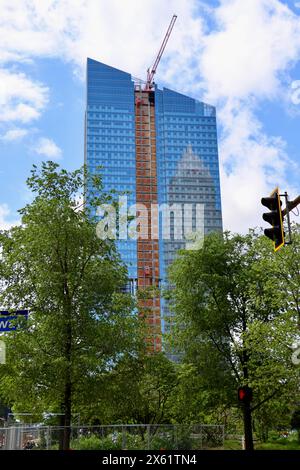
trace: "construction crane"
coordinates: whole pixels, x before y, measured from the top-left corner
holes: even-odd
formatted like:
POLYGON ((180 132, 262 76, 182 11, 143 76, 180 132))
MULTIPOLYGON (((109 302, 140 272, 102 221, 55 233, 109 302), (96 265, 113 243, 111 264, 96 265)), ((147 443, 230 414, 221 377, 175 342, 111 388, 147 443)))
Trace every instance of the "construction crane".
POLYGON ((161 46, 158 54, 154 63, 152 67, 147 69, 147 79, 145 91, 151 91, 154 85, 154 76, 156 72, 159 63, 162 56, 167 43, 177 18, 177 15, 174 14, 169 25, 168 29, 161 46))

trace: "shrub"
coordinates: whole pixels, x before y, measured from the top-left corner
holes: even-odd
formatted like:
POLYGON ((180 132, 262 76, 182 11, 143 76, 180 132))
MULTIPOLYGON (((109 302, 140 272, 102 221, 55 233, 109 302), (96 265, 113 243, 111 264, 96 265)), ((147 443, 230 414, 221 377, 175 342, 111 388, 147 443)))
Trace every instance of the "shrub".
POLYGON ((123 436, 121 432, 117 433, 114 433, 102 438, 95 435, 85 436, 72 440, 71 444, 71 448, 77 450, 122 450, 123 444, 127 450, 136 450, 145 448, 145 443, 139 435, 135 435, 127 433, 123 436))
POLYGON ((89 436, 85 436, 75 439, 71 441, 71 448, 77 450, 96 450, 100 449, 100 440, 97 436, 93 435, 89 436))
POLYGON ((174 445, 174 441, 171 437, 167 436, 158 435, 153 437, 152 438, 150 442, 150 449, 153 450, 161 450, 159 449, 168 450, 175 450, 176 446, 174 445))

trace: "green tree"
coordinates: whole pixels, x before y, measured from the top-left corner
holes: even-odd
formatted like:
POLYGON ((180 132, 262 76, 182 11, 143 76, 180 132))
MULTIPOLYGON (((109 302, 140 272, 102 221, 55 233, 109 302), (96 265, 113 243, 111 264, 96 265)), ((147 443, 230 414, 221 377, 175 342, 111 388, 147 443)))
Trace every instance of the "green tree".
POLYGON ((136 357, 132 356, 127 356, 112 373, 110 379, 110 387, 105 408, 109 415, 105 418, 111 422, 126 422, 136 424, 161 424, 170 423, 172 418, 171 410, 175 392, 178 384, 176 364, 171 361, 161 352, 153 353, 149 353, 141 348, 140 352, 136 357))
POLYGON ((61 425, 65 427, 59 446, 64 449, 69 448, 71 415, 81 409, 86 408, 97 399, 99 386, 125 353, 134 350, 137 326, 136 319, 132 314, 132 299, 121 291, 127 280, 127 272, 118 255, 113 241, 99 239, 96 234, 96 222, 92 215, 98 203, 111 201, 111 196, 103 194, 100 178, 91 178, 85 175, 84 169, 68 172, 52 162, 42 163, 40 170, 35 165, 27 182, 35 197, 33 201, 20 211, 22 218, 21 225, 1 233, 0 243, 2 251, 0 273, 3 281, 1 291, 0 303, 10 310, 26 308, 30 311, 28 321, 15 331, 7 334, 5 340, 7 344, 7 364, 1 368, 1 393, 14 407, 14 411, 28 411, 37 415, 44 411, 61 413, 61 425), (86 183, 98 197, 92 195, 86 205, 78 203, 86 183))
MULTIPOLYGON (((269 242, 252 231, 247 235, 211 234, 206 237, 202 248, 196 251, 183 251, 170 269, 170 280, 174 287, 170 293, 176 317, 176 334, 178 346, 185 354, 185 360, 195 364, 207 387, 218 395, 217 399, 219 403, 232 403, 236 401, 237 387, 241 385, 249 385, 254 391, 253 405, 247 404, 243 406, 246 443, 247 448, 253 448, 251 412, 262 406, 273 397, 290 393, 290 387, 297 392, 297 372, 291 360, 291 345, 298 332, 294 309, 290 308, 285 281, 277 276, 278 262, 269 242)), ((293 277, 294 273, 290 272, 288 276, 293 277)))

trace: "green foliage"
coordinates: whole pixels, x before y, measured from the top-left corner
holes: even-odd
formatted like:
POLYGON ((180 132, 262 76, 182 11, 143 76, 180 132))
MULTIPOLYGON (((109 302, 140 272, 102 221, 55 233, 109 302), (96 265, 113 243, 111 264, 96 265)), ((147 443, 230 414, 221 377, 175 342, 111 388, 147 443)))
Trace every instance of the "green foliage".
POLYGON ((111 372, 126 353, 133 353, 139 347, 138 326, 136 317, 132 315, 133 303, 131 297, 121 292, 127 280, 127 271, 119 257, 113 241, 98 239, 96 232, 96 222, 92 216, 93 209, 98 203, 107 201, 110 196, 102 193, 100 180, 91 181, 98 196, 90 199, 87 205, 79 204, 79 198, 83 195, 85 183, 89 178, 84 169, 68 172, 51 161, 41 164, 41 170, 34 166, 27 185, 36 198, 21 210, 22 224, 0 234, 2 256, 0 262, 0 274, 4 282, 1 286, 0 303, 10 310, 27 308, 31 311, 25 326, 5 335, 7 350, 7 364, 1 367, 0 393, 13 407, 15 411, 23 411, 40 414, 44 411, 60 412, 67 416, 65 424, 70 422, 72 412, 80 412, 83 417, 92 402, 98 402, 99 394, 111 372))
POLYGON ((188 450, 192 449, 192 440, 190 436, 190 429, 188 428, 187 430, 179 428, 175 428, 167 432, 159 432, 150 438, 150 450, 188 450))
POLYGON ((83 436, 77 439, 71 440, 71 448, 77 450, 121 450, 125 448, 127 450, 138 450, 145 449, 145 441, 143 441, 142 437, 136 434, 124 433, 125 434, 117 432, 104 437, 100 437, 96 435, 87 436, 83 436))
POLYGON ((96 434, 91 436, 78 438, 71 441, 71 448, 75 450, 121 450, 122 448, 119 443, 114 443, 110 437, 100 439, 96 434))
MULTIPOLYGON (((7 347, 7 364, 0 367, 0 393, 3 402, 13 407, 14 412, 31 412, 30 420, 40 421, 44 411, 63 414, 65 420, 60 424, 67 424, 75 413, 79 413, 82 422, 107 424, 114 423, 185 423, 224 424, 233 435, 241 433, 241 408, 237 407, 237 386, 248 384, 253 388, 253 401, 255 433, 261 441, 269 442, 270 430, 289 425, 290 419, 299 403, 299 369, 291 360, 292 344, 299 340, 300 308, 300 241, 299 226, 294 227, 293 244, 275 253, 270 242, 253 231, 247 235, 209 234, 199 250, 183 251, 170 269, 171 290, 168 294, 176 317, 172 329, 172 346, 182 352, 181 364, 172 363, 163 353, 148 355, 142 343, 143 326, 133 313, 134 301, 121 290, 127 280, 126 268, 121 261, 113 241, 98 239, 96 232, 95 209, 99 203, 114 202, 114 195, 102 193, 101 179, 88 176, 85 167, 70 173, 52 162, 45 162, 40 167, 34 166, 27 185, 34 195, 33 201, 20 210, 22 224, 0 234, 1 257, 0 262, 0 303, 8 309, 30 309, 29 319, 13 333, 4 334, 7 347), (86 183, 92 188, 87 205, 80 203, 86 183)), ((71 447, 90 449, 120 449, 124 443, 124 434, 118 433, 117 438, 110 436, 103 438, 94 435, 74 440, 71 447)), ((177 436, 177 444, 172 437, 166 433, 151 436, 152 449, 171 448, 187 449, 193 446, 188 435, 177 436)), ((142 430, 139 435, 126 434, 126 448, 146 448, 147 432, 142 430)), ((151 294, 147 291, 140 293, 142 299, 151 294)), ((156 296, 158 291, 152 289, 151 295, 156 296)))
POLYGON ((174 440, 172 436, 168 437, 169 436, 163 436, 159 435, 153 437, 150 442, 150 449, 153 450, 176 450, 176 446, 174 440))
MULTIPOLYGON (((279 253, 274 253, 271 244, 252 230, 246 236, 214 233, 206 236, 202 249, 191 251, 183 251, 171 267, 169 277, 173 287, 168 294, 175 317, 175 324, 172 331, 173 345, 183 352, 183 364, 194 374, 199 406, 204 402, 204 414, 217 416, 214 411, 223 409, 223 422, 227 424, 228 414, 225 410, 237 404, 236 394, 238 386, 248 384, 253 388, 256 425, 264 432, 289 416, 295 403, 291 398, 299 397, 299 377, 297 367, 291 362, 291 346, 299 337, 298 325, 300 298, 300 240, 299 229, 295 226, 293 246, 283 248, 279 253)), ((188 408, 194 409, 193 400, 187 398, 188 408)), ((188 394, 182 389, 182 398, 188 394)))
MULTIPOLYGON (((137 434, 124 433, 126 434, 124 436, 122 433, 122 441, 123 443, 124 441, 126 450, 145 450, 146 443, 142 436, 137 434)), ((121 437, 121 436, 117 437, 120 441, 121 437)))
POLYGON ((256 444, 255 449, 258 450, 288 450, 286 451, 293 450, 300 450, 300 444, 296 442, 290 442, 286 440, 279 442, 274 442, 260 443, 256 444))
POLYGON ((178 385, 176 364, 172 363, 163 353, 147 354, 142 350, 136 356, 132 355, 126 355, 123 359, 111 373, 106 396, 103 396, 102 405, 100 410, 95 409, 95 415, 100 419, 101 423, 109 424, 114 423, 151 424, 170 423, 172 416, 171 410, 177 385, 178 385), (101 411, 105 409, 106 415, 101 411))

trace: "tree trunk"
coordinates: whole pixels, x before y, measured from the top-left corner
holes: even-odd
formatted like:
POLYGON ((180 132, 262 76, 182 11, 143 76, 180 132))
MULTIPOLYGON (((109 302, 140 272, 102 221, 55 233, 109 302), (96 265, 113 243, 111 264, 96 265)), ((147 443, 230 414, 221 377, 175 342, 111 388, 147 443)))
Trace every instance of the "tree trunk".
POLYGON ((70 446, 71 428, 70 429, 71 424, 72 402, 72 391, 71 386, 70 375, 68 372, 68 377, 65 383, 64 398, 63 402, 61 405, 60 427, 59 434, 59 450, 69 450, 70 446))
POLYGON ((59 450, 63 450, 64 434, 64 423, 65 419, 64 414, 64 403, 62 403, 61 406, 60 410, 61 414, 59 418, 59 450))
POLYGON ((63 441, 63 450, 69 450, 70 446, 71 428, 71 384, 70 380, 67 380, 65 386, 64 408, 64 420, 63 441))
POLYGON ((66 322, 65 329, 65 344, 64 346, 65 352, 66 370, 64 387, 63 410, 64 417, 62 446, 62 450, 69 450, 70 446, 71 428, 72 398, 72 375, 71 371, 72 365, 72 336, 71 313, 71 308, 68 300, 65 310, 66 322))
MULTIPOLYGON (((250 401, 243 403, 243 410, 244 426, 245 446, 245 450, 253 451, 254 449, 252 429, 252 417, 251 406, 250 401)), ((249 355, 244 343, 243 346, 242 363, 244 380, 247 384, 249 376, 248 369, 249 355)), ((246 316, 244 316, 243 321, 243 332, 247 332, 247 327, 246 316)))

